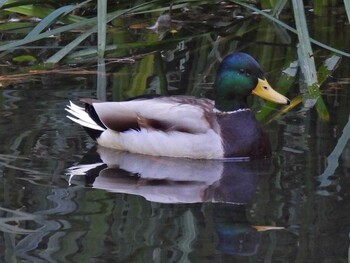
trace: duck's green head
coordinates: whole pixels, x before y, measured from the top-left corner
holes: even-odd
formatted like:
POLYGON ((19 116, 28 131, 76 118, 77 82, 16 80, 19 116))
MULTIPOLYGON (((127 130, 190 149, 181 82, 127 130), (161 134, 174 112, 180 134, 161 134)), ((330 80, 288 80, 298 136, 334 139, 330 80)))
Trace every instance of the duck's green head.
POLYGON ((215 107, 221 111, 233 111, 238 109, 247 108, 246 104, 247 96, 251 94, 257 95, 267 100, 281 104, 288 104, 288 99, 274 90, 273 90, 267 81, 257 61, 249 55, 245 53, 234 53, 224 58, 219 67, 214 85, 215 91, 215 107))

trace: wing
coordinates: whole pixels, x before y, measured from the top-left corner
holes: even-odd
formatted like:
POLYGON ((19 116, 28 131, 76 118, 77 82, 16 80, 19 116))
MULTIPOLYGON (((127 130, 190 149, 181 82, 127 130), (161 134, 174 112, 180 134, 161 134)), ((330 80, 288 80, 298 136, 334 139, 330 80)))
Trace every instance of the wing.
POLYGON ((212 128, 216 128, 217 124, 213 112, 214 105, 213 101, 206 99, 200 99, 188 96, 175 96, 171 97, 158 97, 150 99, 138 99, 129 101, 117 102, 101 102, 91 101, 90 103, 99 119, 104 125, 110 129, 121 132, 131 129, 147 128, 161 130, 168 132, 171 131, 178 131, 192 133, 202 133, 212 128))

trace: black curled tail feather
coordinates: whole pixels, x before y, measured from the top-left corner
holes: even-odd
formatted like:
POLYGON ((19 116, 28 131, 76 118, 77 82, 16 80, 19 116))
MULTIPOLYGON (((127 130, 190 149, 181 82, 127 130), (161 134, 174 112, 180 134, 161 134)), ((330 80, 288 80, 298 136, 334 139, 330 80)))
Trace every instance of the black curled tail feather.
MULTIPOLYGON (((88 104, 90 103, 85 103, 85 110, 94 122, 100 126, 105 129, 107 129, 98 116, 93 106, 94 105, 88 104)), ((87 127, 83 127, 90 137, 94 140, 95 140, 100 136, 103 131, 92 129, 87 127)))
POLYGON ((94 122, 100 126, 105 129, 107 129, 107 128, 102 122, 96 112, 93 106, 93 105, 86 103, 85 104, 85 110, 94 122))

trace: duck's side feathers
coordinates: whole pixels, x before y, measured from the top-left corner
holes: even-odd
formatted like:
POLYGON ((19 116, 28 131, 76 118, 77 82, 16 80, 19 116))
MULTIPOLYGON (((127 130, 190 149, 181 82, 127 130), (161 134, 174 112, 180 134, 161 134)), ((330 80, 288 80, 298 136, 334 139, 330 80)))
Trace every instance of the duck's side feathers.
POLYGON ((151 129, 164 131, 166 132, 171 130, 172 128, 171 123, 163 122, 165 121, 160 121, 155 119, 151 119, 139 116, 138 115, 137 120, 138 124, 140 128, 151 129))
POLYGON ((101 103, 93 103, 92 106, 96 114, 104 125, 109 129, 119 132, 123 132, 132 129, 138 130, 140 129, 139 125, 137 121, 137 114, 134 110, 129 107, 123 106, 124 102, 105 102, 101 103))
MULTIPOLYGON (((188 103, 188 97, 186 101, 182 100, 163 97, 159 97, 151 99, 141 99, 129 101, 117 102, 94 103, 92 104, 96 113, 104 125, 109 129, 120 132, 131 129, 135 130, 139 130, 142 128, 159 130, 167 132, 172 131, 178 131, 192 133, 202 133, 216 125, 210 122, 215 122, 210 110, 214 107, 212 103, 204 107, 199 104, 206 104, 205 101, 200 100, 194 105, 188 103)), ((195 99, 190 98, 191 101, 195 99)))
MULTIPOLYGON (((94 121, 99 125, 107 129, 107 128, 118 132, 123 132, 132 129, 139 130, 140 128, 137 121, 137 114, 131 110, 125 107, 115 108, 110 107, 111 104, 103 101, 87 98, 85 98, 80 100, 85 103, 85 110, 94 121)), ((117 104, 121 102, 113 102, 113 104, 117 104)))
POLYGON ((120 133, 107 129, 97 140, 98 144, 104 147, 136 153, 157 156, 161 156, 178 157, 198 159, 220 159, 224 157, 224 152, 220 136, 214 131, 210 129, 206 133, 194 134, 181 132, 177 131, 165 132, 159 130, 149 129, 142 129, 139 131, 131 130, 121 133, 120 133))

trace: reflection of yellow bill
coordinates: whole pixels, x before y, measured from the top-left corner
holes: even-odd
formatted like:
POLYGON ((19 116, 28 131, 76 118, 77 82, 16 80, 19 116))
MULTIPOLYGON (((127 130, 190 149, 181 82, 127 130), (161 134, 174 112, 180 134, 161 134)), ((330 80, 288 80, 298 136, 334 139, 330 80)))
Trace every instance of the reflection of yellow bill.
POLYGON ((264 231, 275 230, 281 230, 285 229, 284 227, 270 226, 251 226, 254 228, 258 231, 260 232, 264 231))

